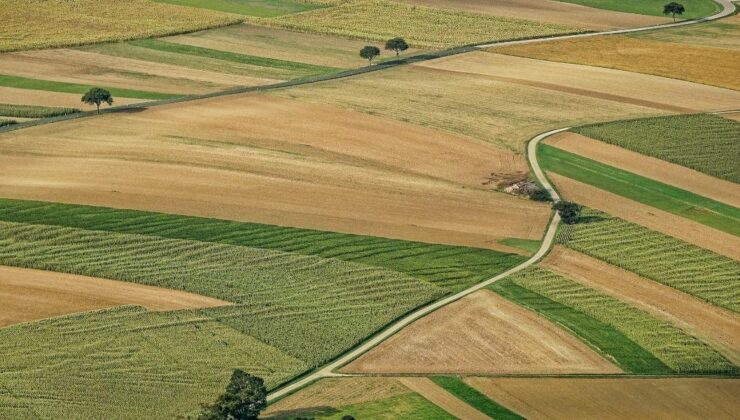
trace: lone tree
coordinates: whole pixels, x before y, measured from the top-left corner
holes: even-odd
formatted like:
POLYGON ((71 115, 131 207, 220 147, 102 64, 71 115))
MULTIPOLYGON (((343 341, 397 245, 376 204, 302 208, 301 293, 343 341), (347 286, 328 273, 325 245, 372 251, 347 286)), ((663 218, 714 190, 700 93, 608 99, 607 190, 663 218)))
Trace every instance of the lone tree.
POLYGON ((664 4, 663 15, 672 15, 674 22, 676 21, 676 15, 682 15, 685 11, 685 7, 681 4, 676 2, 672 2, 665 5, 664 4))
POLYGON ((267 407, 267 393, 263 379, 249 374, 237 368, 233 373, 224 393, 212 404, 203 406, 203 410, 198 418, 201 420, 254 420, 258 418, 260 412, 267 407))
POLYGON ((104 102, 110 106, 113 102, 113 98, 109 91, 101 88, 91 88, 88 92, 83 95, 81 99, 82 102, 91 105, 96 105, 98 114, 100 110, 100 105, 104 102))
POLYGON ((581 210, 581 206, 575 203, 566 201, 557 201, 553 206, 554 209, 558 211, 562 221, 567 224, 574 224, 578 221, 580 214, 581 210))
POLYGON ((364 46, 360 51, 360 56, 363 58, 368 60, 369 64, 371 64, 373 59, 378 56, 379 56, 381 52, 380 49, 374 46, 364 46))
POLYGON ((385 47, 386 50, 391 50, 396 52, 397 58, 401 52, 406 50, 410 47, 403 38, 398 37, 389 40, 386 42, 385 47))

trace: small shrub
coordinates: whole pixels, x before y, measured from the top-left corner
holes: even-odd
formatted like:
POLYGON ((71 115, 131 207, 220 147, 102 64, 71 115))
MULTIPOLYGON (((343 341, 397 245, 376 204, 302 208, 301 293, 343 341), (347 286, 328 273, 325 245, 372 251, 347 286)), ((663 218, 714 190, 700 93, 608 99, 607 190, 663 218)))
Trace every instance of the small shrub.
POLYGON ((546 189, 540 188, 538 188, 528 195, 531 200, 543 202, 546 201, 551 201, 551 197, 549 193, 546 189))

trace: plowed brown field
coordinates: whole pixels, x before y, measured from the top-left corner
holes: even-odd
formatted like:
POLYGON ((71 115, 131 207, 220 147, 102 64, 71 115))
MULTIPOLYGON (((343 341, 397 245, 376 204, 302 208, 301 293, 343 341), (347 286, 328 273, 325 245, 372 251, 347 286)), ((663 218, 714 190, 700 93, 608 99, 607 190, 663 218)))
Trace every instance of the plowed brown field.
POLYGON ((709 342, 735 364, 740 364, 740 318, 735 314, 707 303, 689 295, 588 256, 557 245, 543 262, 543 266, 553 269, 587 286, 598 289, 650 312, 657 317, 663 318, 675 323, 692 334, 709 342))
POLYGON ((727 419, 736 418, 740 400, 740 380, 705 378, 650 379, 624 378, 614 379, 560 378, 468 378, 467 382, 501 404, 528 418, 569 419, 704 419, 727 419))
POLYGON ((37 270, 0 266, 0 327, 18 323, 78 312, 123 305, 139 305, 152 310, 171 310, 222 306, 230 303, 209 297, 168 289, 126 282, 37 270))
POLYGON ((488 290, 482 290, 449 305, 415 322, 342 369, 345 373, 404 373, 519 374, 604 373, 621 373, 618 368, 605 360, 576 338, 540 316, 508 301, 488 290))
POLYGON ((639 224, 690 243, 740 261, 740 238, 677 215, 660 210, 648 205, 643 204, 560 175, 548 172, 548 177, 552 180, 564 198, 605 212, 631 222, 639 224))
POLYGON ((564 150, 634 173, 731 205, 740 208, 740 185, 713 177, 691 169, 638 153, 575 133, 569 132, 561 132, 547 139, 546 143, 564 150))
POLYGON ((249 94, 164 106, 133 113, 107 115, 32 128, 0 135, 0 196, 50 201, 71 202, 225 218, 417 240, 495 248, 497 239, 508 237, 539 239, 548 220, 548 206, 490 191, 488 176, 503 169, 510 173, 511 163, 508 154, 488 145, 425 128, 350 111, 267 96, 249 94))
POLYGON ((665 18, 604 10, 563 2, 548 0, 529 1, 513 0, 403 0, 408 3, 447 9, 462 10, 472 12, 489 14, 506 17, 525 19, 533 21, 552 23, 591 29, 602 29, 636 27, 668 22, 670 20, 665 18))

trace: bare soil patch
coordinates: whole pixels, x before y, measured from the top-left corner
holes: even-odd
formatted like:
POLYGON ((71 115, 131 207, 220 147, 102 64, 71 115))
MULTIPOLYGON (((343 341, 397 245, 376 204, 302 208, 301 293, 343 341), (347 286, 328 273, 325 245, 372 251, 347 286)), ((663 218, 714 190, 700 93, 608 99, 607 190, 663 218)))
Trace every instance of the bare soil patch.
POLYGON ((432 381, 428 378, 420 377, 406 377, 398 379, 402 384, 456 417, 463 420, 487 420, 489 417, 456 397, 432 381))
POLYGON ((610 29, 617 28, 638 27, 667 22, 669 19, 658 17, 611 11, 551 0, 530 1, 512 0, 403 0, 408 3, 440 8, 466 11, 485 14, 572 26, 590 29, 610 29))
POLYGON ((735 418, 740 401, 740 379, 697 378, 653 379, 621 378, 617 379, 565 378, 468 378, 467 382, 496 401, 528 418, 570 419, 579 418, 622 419, 626 418, 659 419, 735 418))
POLYGON ((496 240, 507 237, 538 239, 547 223, 549 210, 546 205, 490 191, 492 187, 481 185, 500 164, 508 165, 507 153, 482 143, 425 128, 355 112, 267 96, 250 94, 163 106, 136 113, 110 115, 65 122, 4 134, 0 139, 0 196, 142 209, 435 242, 497 248, 496 240))
POLYGON ((438 310, 414 323, 342 369, 345 373, 446 373, 469 374, 536 374, 593 373, 618 373, 622 371, 604 359, 576 338, 537 314, 512 303, 488 290, 482 290, 438 310))
POLYGON ((137 305, 158 311, 211 307, 226 305, 230 303, 213 298, 185 292, 126 282, 37 270, 0 266, 0 302, 3 309, 0 313, 0 327, 49 317, 122 305, 137 305))
POLYGON ((679 216, 655 208, 571 179, 554 173, 548 173, 548 177, 553 181, 564 198, 605 212, 631 222, 636 223, 731 258, 740 260, 740 238, 679 216))
POLYGON ((690 333, 707 341, 735 364, 740 364, 740 317, 730 312, 700 300, 687 294, 642 277, 633 273, 580 253, 557 245, 543 262, 543 266, 553 269, 585 285, 605 292, 613 296, 643 309, 658 317, 664 318, 678 325, 690 333))
POLYGON ((740 208, 740 185, 710 176, 688 168, 635 152, 572 132, 561 132, 547 139, 546 143, 564 150, 634 173, 722 202, 740 208))
POLYGON ((326 378, 270 405, 262 415, 265 417, 282 416, 295 412, 332 407, 344 406, 388 398, 413 392, 394 378, 380 377, 349 377, 347 378, 326 378))
MULTIPOLYGON (((420 66, 467 73, 475 73, 509 82, 516 82, 545 89, 562 91, 576 94, 655 108, 673 112, 711 111, 733 109, 740 103, 740 92, 722 88, 697 84, 679 80, 598 67, 561 63, 509 56, 487 52, 474 52, 418 64, 420 66)), ((498 52, 498 48, 493 48, 489 51, 498 52)))

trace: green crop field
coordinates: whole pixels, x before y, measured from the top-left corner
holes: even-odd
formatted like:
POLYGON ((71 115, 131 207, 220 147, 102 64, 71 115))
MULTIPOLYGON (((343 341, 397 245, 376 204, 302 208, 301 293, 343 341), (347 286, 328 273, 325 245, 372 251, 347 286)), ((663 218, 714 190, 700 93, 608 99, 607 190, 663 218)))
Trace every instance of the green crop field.
POLYGON ((513 275, 512 280, 517 285, 558 303, 564 305, 611 326, 623 334, 627 338, 652 354, 664 364, 677 373, 737 373, 737 368, 709 346, 666 321, 662 321, 635 307, 542 268, 533 268, 513 275))
POLYGON ((484 249, 432 244, 365 236, 212 219, 97 207, 0 199, 0 220, 12 222, 61 226, 119 233, 127 233, 252 247, 282 251, 305 255, 312 255, 386 268, 426 281, 454 292, 458 291, 491 277, 524 261, 525 257, 484 249))
POLYGON ((525 20, 416 6, 384 0, 350 0, 339 5, 298 14, 259 20, 260 24, 285 28, 298 31, 324 33, 359 39, 382 41, 398 36, 404 37, 413 47, 442 48, 496 40, 542 36, 577 31, 578 29, 553 24, 534 22, 525 20))
POLYGON ((61 418, 174 418, 180 415, 196 414, 200 404, 212 401, 222 390, 234 368, 241 368, 263 377, 270 388, 308 368, 305 363, 194 310, 164 313, 148 312, 142 308, 129 306, 103 311, 91 312, 12 326, 0 329, 0 397, 0 418, 10 419, 61 418))
POLYGON ((740 209, 642 176, 638 175, 541 143, 538 147, 538 160, 544 169, 622 196, 686 218, 740 237, 740 209))
POLYGON ((292 0, 153 0, 159 3, 167 3, 182 6, 207 9, 223 12, 258 17, 273 17, 291 13, 297 13, 317 8, 318 6, 310 1, 292 0))
MULTIPOLYGON (((83 94, 93 86, 72 83, 34 79, 16 76, 4 75, 0 74, 0 86, 24 89, 40 90, 56 92, 83 94)), ((142 99, 168 99, 183 96, 175 94, 135 90, 119 88, 106 88, 114 98, 118 97, 142 99)))
POLYGON ((435 383, 454 395, 461 400, 494 419, 507 420, 520 420, 524 418, 497 403, 464 382, 461 378, 449 376, 439 376, 431 378, 435 383))
POLYGON ((716 115, 698 114, 637 119, 584 126, 571 130, 580 134, 643 154, 677 164, 720 178, 740 184, 740 166, 738 162, 740 156, 740 123, 716 115))
POLYGON ((740 312, 740 263, 731 259, 635 224, 586 208, 582 214, 582 221, 577 224, 563 227, 558 234, 558 241, 573 249, 636 273, 642 276, 693 295, 704 300, 736 312, 740 312))
MULTIPOLYGON (((591 7, 623 12, 659 16, 663 16, 663 6, 668 3, 663 0, 561 0, 569 3, 573 3, 591 7)), ((680 19, 689 19, 708 16, 720 11, 719 5, 711 0, 681 0, 680 3, 684 5, 686 10, 683 16, 676 16, 680 19)))
MULTIPOLYGON (((341 420, 345 415, 350 415, 358 419, 374 419, 391 420, 398 419, 453 420, 456 418, 445 411, 419 395, 414 393, 409 393, 383 399, 366 402, 340 407, 336 410, 327 410, 323 413, 319 410, 310 413, 310 418, 316 418, 332 420, 341 420)), ((288 418, 293 419, 297 417, 276 417, 279 418, 288 418)))
POLYGON ((53 107, 7 104, 0 104, 0 116, 8 117, 27 118, 40 118, 58 116, 81 112, 79 111, 81 110, 72 108, 53 107))

